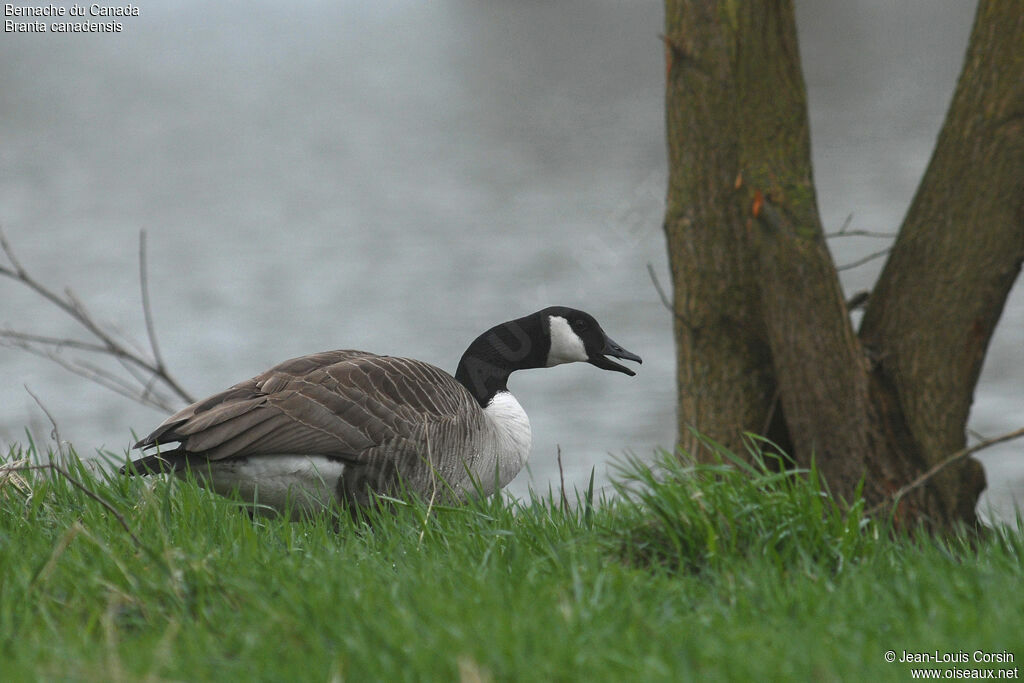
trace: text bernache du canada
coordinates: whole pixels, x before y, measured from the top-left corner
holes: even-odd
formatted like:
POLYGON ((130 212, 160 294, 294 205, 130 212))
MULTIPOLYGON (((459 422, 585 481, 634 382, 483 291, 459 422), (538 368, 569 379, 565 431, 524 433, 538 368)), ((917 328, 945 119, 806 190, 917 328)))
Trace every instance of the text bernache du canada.
POLYGON ((74 4, 70 8, 51 4, 38 6, 20 6, 5 2, 4 7, 4 33, 19 32, 54 32, 61 33, 102 32, 122 32, 123 24, 118 21, 101 22, 83 21, 52 22, 48 24, 44 21, 15 21, 7 17, 30 17, 34 18, 49 17, 117 17, 140 16, 140 8, 134 5, 116 6, 107 6, 96 3, 87 6, 74 4))

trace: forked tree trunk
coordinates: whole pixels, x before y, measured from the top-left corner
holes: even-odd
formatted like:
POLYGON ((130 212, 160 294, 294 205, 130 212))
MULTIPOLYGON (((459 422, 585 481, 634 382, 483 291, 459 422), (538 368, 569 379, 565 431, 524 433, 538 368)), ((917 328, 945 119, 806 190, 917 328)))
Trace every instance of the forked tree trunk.
MULTIPOLYGON (((743 431, 766 434, 806 467, 814 458, 836 494, 849 499, 863 477, 867 502, 876 504, 921 471, 962 447, 970 404, 987 344, 1024 256, 1024 176, 1022 58, 1024 15, 1014 1, 981 2, 964 69, 936 151, 867 311, 860 336, 854 331, 821 227, 812 178, 808 118, 792 5, 786 1, 748 3, 666 0, 667 121, 670 173, 665 225, 675 298, 680 440, 683 447, 698 453, 691 428, 739 450, 743 431)), ((974 522, 974 506, 985 483, 979 464, 967 461, 904 500, 899 512, 905 522, 946 526, 955 521, 974 522)))

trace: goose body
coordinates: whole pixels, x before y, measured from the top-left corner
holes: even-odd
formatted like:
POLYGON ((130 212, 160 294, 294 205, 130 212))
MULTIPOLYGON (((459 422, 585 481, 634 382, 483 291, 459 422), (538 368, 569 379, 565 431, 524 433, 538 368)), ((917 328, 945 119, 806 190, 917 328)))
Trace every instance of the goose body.
POLYGON ((146 474, 170 471, 182 476, 190 470, 202 485, 224 495, 238 493, 244 500, 297 515, 326 508, 336 501, 349 505, 366 505, 374 492, 395 495, 405 492, 457 502, 479 491, 486 496, 507 485, 528 462, 531 434, 528 417, 507 387, 508 376, 516 370, 581 361, 606 369, 635 374, 606 356, 641 361, 611 340, 589 314, 565 307, 553 307, 491 328, 468 346, 454 376, 426 362, 353 350, 328 351, 287 360, 259 375, 191 405, 172 416, 134 446, 150 453, 123 468, 126 473, 146 474))

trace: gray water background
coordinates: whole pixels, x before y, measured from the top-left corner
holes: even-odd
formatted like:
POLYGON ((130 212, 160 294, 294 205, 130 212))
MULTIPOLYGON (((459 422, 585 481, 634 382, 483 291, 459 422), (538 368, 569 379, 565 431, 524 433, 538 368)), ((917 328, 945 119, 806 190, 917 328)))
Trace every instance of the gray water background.
MULTIPOLYGON (((648 279, 647 262, 669 283, 661 224, 666 175, 661 2, 597 0, 515 2, 389 0, 373 2, 146 2, 119 34, 3 34, 0 44, 0 221, 25 264, 53 287, 71 286, 95 313, 145 342, 137 280, 137 231, 148 231, 150 281, 158 335, 169 366, 195 395, 208 395, 291 356, 344 346, 420 358, 452 371, 467 343, 490 325, 555 303, 577 306, 593 313, 616 340, 645 358, 635 379, 578 365, 513 375, 511 386, 530 415, 535 436, 531 467, 509 487, 513 494, 559 486, 555 452, 561 447, 567 485, 584 488, 592 469, 603 486, 613 460, 627 451, 645 457, 675 438, 674 362, 670 320, 648 279)), ((847 1, 797 2, 801 48, 809 94, 816 183, 824 222, 835 231, 852 212, 851 229, 896 231, 925 168, 961 66, 975 8, 962 0, 847 1)), ((49 439, 49 423, 21 385, 28 384, 59 421, 62 436, 86 455, 101 447, 120 453, 165 417, 20 352, 0 347, 0 444, 49 439)), ((1017 285, 993 341, 972 411, 971 429, 989 437, 1024 423, 1024 296, 1017 285)), ((1024 495, 1024 445, 1010 443, 982 454, 990 484, 981 506, 1007 518, 1012 498, 1024 495)), ((9 281, 0 281, 0 324, 57 336, 76 332, 67 320, 9 281)), ((841 265, 887 246, 876 239, 844 238, 830 242, 841 265)), ((882 261, 842 273, 847 293, 871 287, 882 261)))

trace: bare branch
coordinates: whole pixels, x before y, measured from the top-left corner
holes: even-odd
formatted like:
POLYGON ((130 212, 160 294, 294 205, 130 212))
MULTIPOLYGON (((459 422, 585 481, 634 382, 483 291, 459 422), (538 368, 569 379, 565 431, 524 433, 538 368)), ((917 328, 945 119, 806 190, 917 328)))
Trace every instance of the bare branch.
POLYGON ((4 266, 0 265, 0 273, 15 278, 20 278, 24 272, 24 269, 14 254, 1 227, 0 229, 0 248, 5 254, 13 267, 13 270, 4 266))
POLYGON ((173 412, 175 408, 170 399, 162 393, 154 392, 151 387, 146 387, 144 391, 137 390, 131 383, 116 375, 79 359, 69 359, 59 354, 60 345, 49 348, 34 345, 14 338, 4 340, 0 338, 0 346, 19 349, 48 360, 79 376, 98 384, 116 393, 139 403, 168 412, 173 412))
MULTIPOLYGON (((852 222, 854 215, 851 211, 847 216, 836 235, 838 236, 847 234, 848 229, 852 222)), ((828 237, 828 234, 825 236, 828 237)))
POLYGON ((649 275, 663 305, 673 316, 691 330, 695 328, 686 318, 676 310, 663 289, 652 264, 648 262, 647 267, 649 275))
POLYGON ((828 239, 843 237, 852 237, 854 236, 887 239, 894 239, 897 235, 893 233, 880 232, 867 230, 858 229, 856 230, 842 230, 838 232, 829 233, 825 233, 825 237, 828 239))
POLYGON ((1024 427, 992 438, 985 440, 956 452, 935 465, 906 485, 902 487, 894 493, 885 501, 876 505, 867 511, 868 516, 873 515, 890 505, 895 506, 908 493, 922 486, 947 467, 965 459, 975 453, 995 445, 1019 438, 1024 436, 1024 427))
POLYGON ((98 382, 102 380, 111 388, 117 391, 116 387, 120 387, 122 394, 134 400, 166 410, 172 410, 163 399, 150 401, 144 400, 142 396, 142 392, 135 389, 132 383, 119 376, 83 359, 70 359, 62 366, 81 376, 98 382))
POLYGON ((125 330, 113 323, 107 322, 104 325, 107 330, 109 335, 127 348, 131 349, 132 355, 140 357, 146 357, 147 352, 146 345, 140 343, 135 339, 125 330))
POLYGON ((70 305, 73 317, 91 333, 104 343, 111 353, 128 356, 134 355, 110 336, 93 318, 83 302, 79 299, 70 287, 66 287, 64 293, 67 301, 70 305))
POLYGON ((2 329, 0 333, 0 344, 15 348, 23 348, 28 344, 38 344, 52 347, 56 352, 64 348, 87 351, 94 353, 109 353, 107 347, 88 342, 67 338, 59 338, 16 331, 9 329, 2 329))
POLYGON ((662 303, 665 308, 674 315, 678 315, 671 304, 658 279, 652 264, 648 262, 647 269, 650 277, 662 303))
POLYGON ((846 218, 838 231, 824 234, 827 239, 841 237, 849 237, 854 236, 878 238, 893 239, 897 236, 895 233, 890 233, 859 229, 851 230, 849 228, 855 215, 851 212, 846 218))
POLYGON ((865 264, 871 261, 885 256, 889 254, 891 250, 891 247, 870 254, 851 263, 836 267, 836 271, 842 271, 855 268, 865 264))
POLYGON ((165 365, 157 341, 149 296, 146 243, 146 230, 140 230, 139 251, 140 281, 142 304, 146 329, 156 367, 161 371, 165 371, 165 365))
POLYGON ((870 291, 864 290, 853 295, 846 303, 848 311, 853 311, 866 305, 870 297, 870 291))
POLYGON ((62 441, 58 425, 54 417, 38 397, 31 390, 27 384, 22 385, 28 394, 30 395, 49 420, 52 426, 51 436, 57 444, 58 453, 64 462, 65 456, 62 441))
POLYGON ((152 358, 146 358, 146 352, 127 335, 107 325, 101 325, 84 304, 70 288, 65 288, 62 295, 48 288, 31 275, 16 256, 1 227, 0 246, 10 265, 0 264, 0 275, 21 283, 68 315, 96 341, 85 341, 69 338, 58 338, 8 329, 0 331, 0 344, 22 349, 48 359, 77 374, 138 402, 165 410, 173 410, 171 403, 157 388, 164 387, 185 402, 190 403, 195 400, 175 379, 168 371, 157 342, 149 294, 145 234, 144 230, 140 235, 140 273, 143 312, 152 358), (129 380, 78 359, 70 360, 57 354, 64 349, 71 349, 93 355, 111 357, 118 362, 129 376, 129 380))

